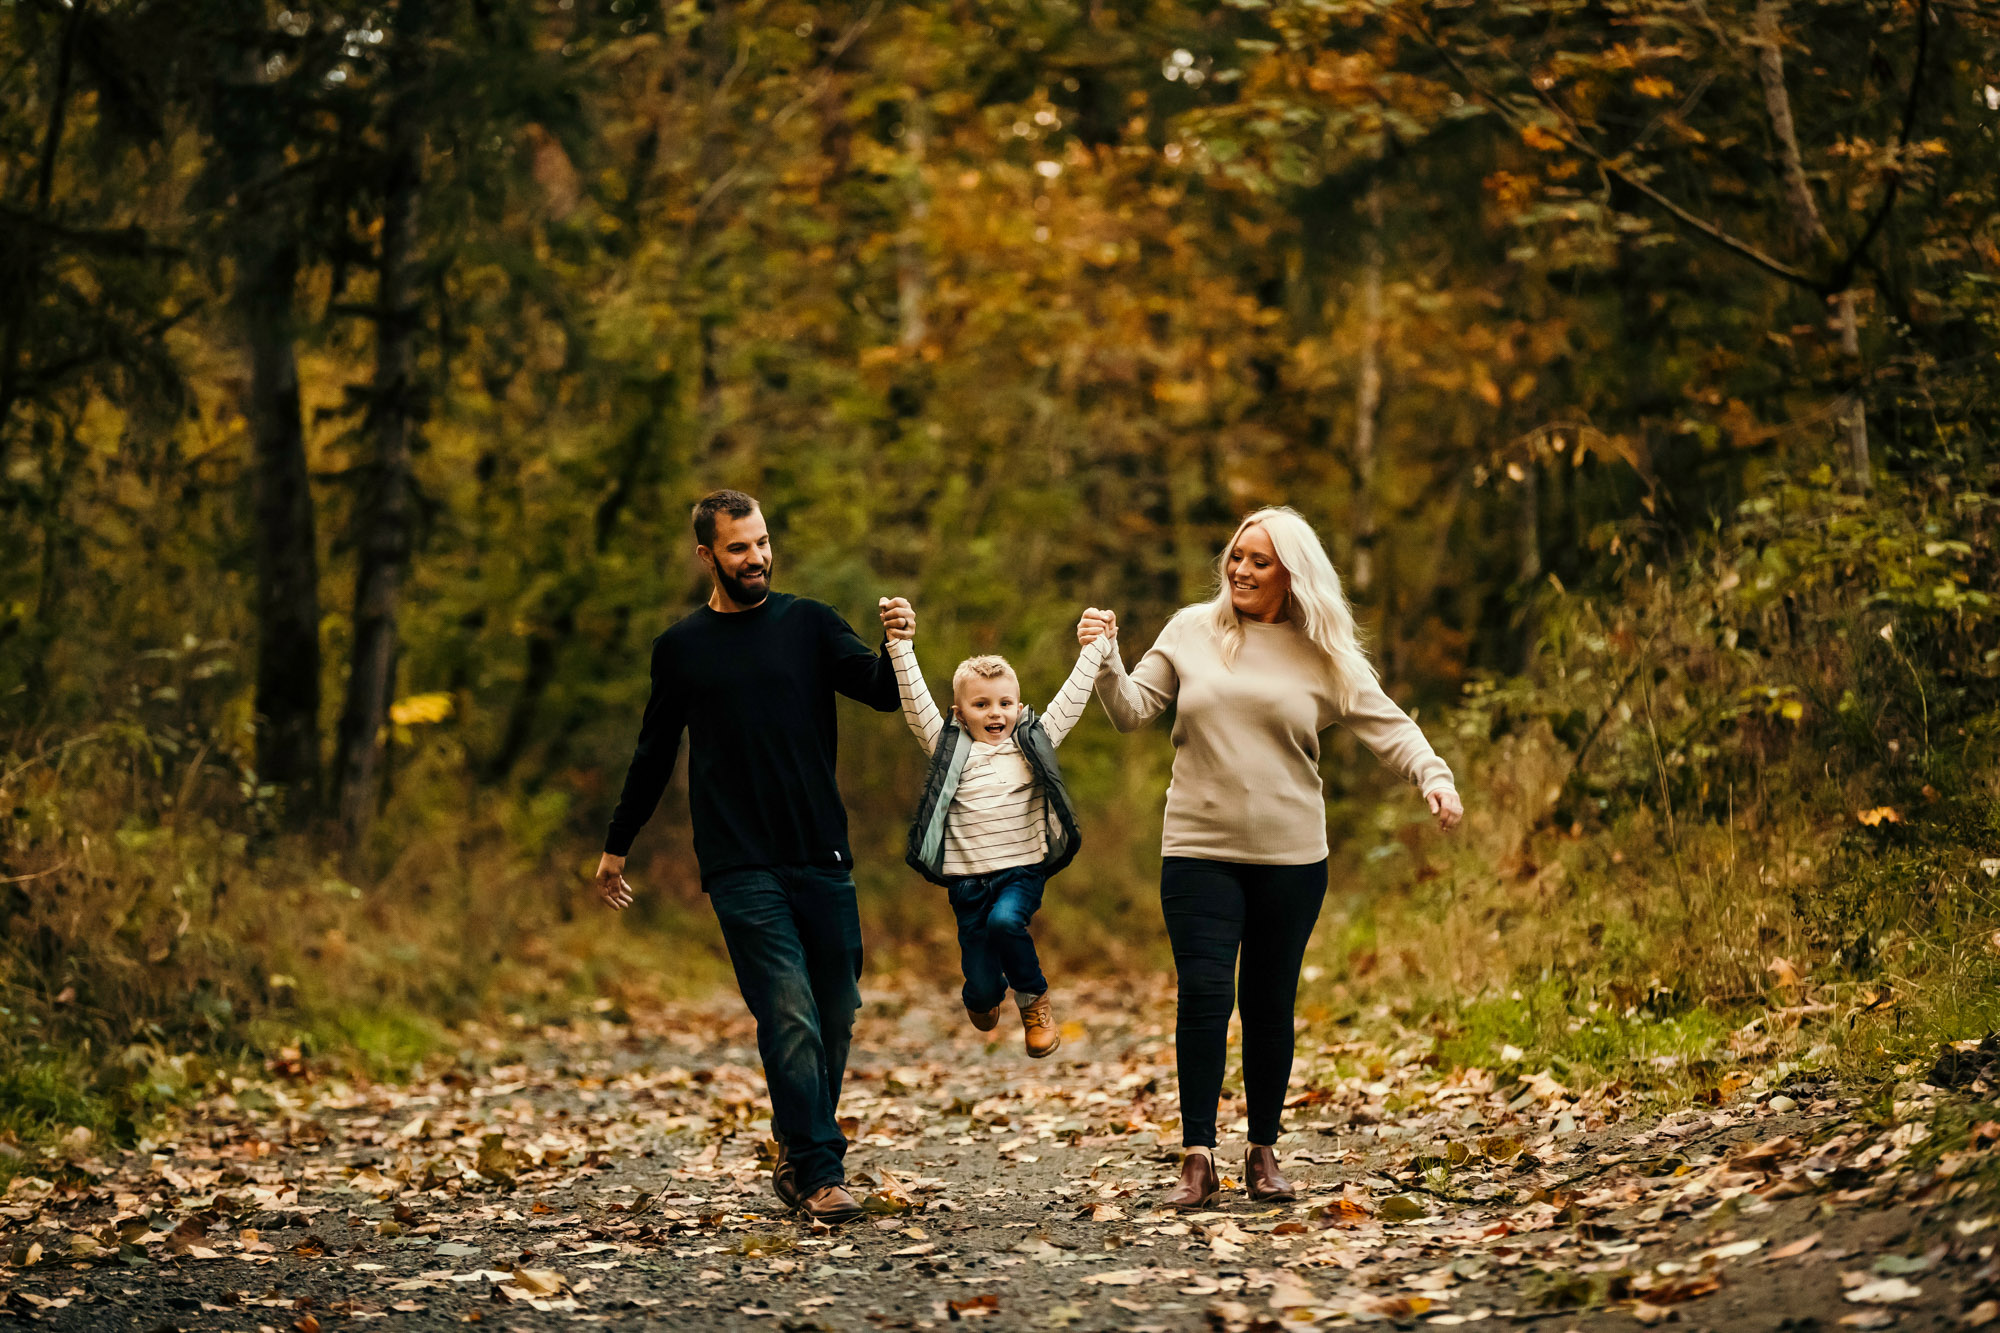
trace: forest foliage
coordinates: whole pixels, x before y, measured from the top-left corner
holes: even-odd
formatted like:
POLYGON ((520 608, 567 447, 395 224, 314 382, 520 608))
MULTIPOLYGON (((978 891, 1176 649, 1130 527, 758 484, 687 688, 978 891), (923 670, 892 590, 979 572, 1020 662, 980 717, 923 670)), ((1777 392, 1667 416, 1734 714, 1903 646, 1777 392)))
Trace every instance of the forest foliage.
MULTIPOLYGON (((676 789, 642 840, 631 874, 649 897, 631 930, 607 933, 579 897, 643 704, 645 643, 702 595, 685 514, 697 493, 730 484, 762 496, 778 543, 778 582, 866 623, 880 594, 913 598, 934 672, 974 648, 1015 656, 1031 696, 1061 679, 1081 606, 1116 606, 1135 654, 1174 608, 1205 594, 1217 545, 1246 509, 1289 502, 1327 536, 1390 684, 1461 772, 1471 836, 1445 850, 1354 747, 1333 747, 1327 768, 1341 891, 1323 938, 1333 1009, 1380 985, 1458 1005, 1539 977, 1618 997, 1620 1010, 1732 1003, 1781 983, 1877 987, 1991 975, 2000 841, 1994 782, 1996 321, 2000 321, 2000 20, 1947 0, 1685 0, 802 3, 797 0, 409 0, 283 7, 258 0, 0 0, 0 946, 7 1049, 113 1067, 169 1097, 189 1052, 320 1043, 415 1053, 428 1019, 597 985, 692 984, 716 974, 676 789)), ((1065 749, 1089 845, 1045 919, 1056 952, 1157 966, 1151 890, 1167 744, 1086 724, 1065 749)), ((874 936, 936 941, 943 918, 895 856, 922 760, 898 720, 845 714, 842 766, 874 936)))

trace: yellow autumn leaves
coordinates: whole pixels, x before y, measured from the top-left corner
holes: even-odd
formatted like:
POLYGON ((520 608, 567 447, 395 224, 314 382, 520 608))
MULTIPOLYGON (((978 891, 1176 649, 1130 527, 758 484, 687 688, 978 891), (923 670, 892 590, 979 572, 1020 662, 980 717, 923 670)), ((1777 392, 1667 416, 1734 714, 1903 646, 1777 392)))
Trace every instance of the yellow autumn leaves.
POLYGON ((408 696, 393 703, 390 709, 391 722, 399 726, 407 726, 438 723, 447 720, 453 713, 454 704, 451 694, 438 692, 408 696))

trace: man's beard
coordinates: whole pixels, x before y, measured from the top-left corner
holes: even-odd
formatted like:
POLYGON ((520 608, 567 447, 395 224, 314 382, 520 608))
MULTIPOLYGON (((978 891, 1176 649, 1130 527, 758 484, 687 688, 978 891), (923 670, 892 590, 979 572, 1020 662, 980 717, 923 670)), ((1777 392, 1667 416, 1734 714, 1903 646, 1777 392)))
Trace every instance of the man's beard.
POLYGON ((770 567, 766 564, 761 572, 763 577, 760 585, 753 587, 725 572, 718 567, 715 572, 717 580, 725 594, 738 606, 747 607, 759 604, 768 596, 770 567))

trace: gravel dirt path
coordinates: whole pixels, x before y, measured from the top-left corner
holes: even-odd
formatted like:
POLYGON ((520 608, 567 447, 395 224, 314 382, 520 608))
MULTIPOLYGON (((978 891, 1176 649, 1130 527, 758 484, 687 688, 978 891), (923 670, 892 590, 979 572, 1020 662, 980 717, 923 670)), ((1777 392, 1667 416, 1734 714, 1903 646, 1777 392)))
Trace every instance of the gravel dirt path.
POLYGON ((694 1329, 874 1330, 980 1323, 990 1329, 1251 1330, 1368 1324, 1604 1329, 1663 1322, 1710 1329, 1975 1326, 2000 1313, 1985 1194, 1967 1169, 1992 1140, 1942 1155, 1928 1141, 1941 1097, 1921 1088, 1887 1115, 1864 1111, 1832 1086, 1769 1070, 1716 1104, 1661 1116, 1616 1088, 1577 1091, 1523 1067, 1441 1073, 1411 1049, 1302 1041, 1283 1156, 1306 1194, 1291 1207, 1254 1207, 1239 1192, 1241 1140, 1224 1142, 1225 1193, 1210 1211, 1175 1216, 1158 1205, 1178 1174, 1169 992, 1059 992, 1066 1043, 1049 1061, 1025 1060, 1016 1029, 981 1037, 947 994, 871 994, 858 1027, 843 1114, 852 1117, 850 1171, 869 1216, 832 1232, 782 1215, 768 1189, 768 1121, 750 1026, 735 997, 633 1016, 607 1010, 535 1032, 466 1031, 457 1067, 418 1085, 349 1087, 287 1062, 199 1105, 170 1140, 76 1160, 12 1182, 0 1223, 0 1318, 54 1329, 249 1330, 300 1333, 352 1327, 532 1329, 578 1323, 694 1329))

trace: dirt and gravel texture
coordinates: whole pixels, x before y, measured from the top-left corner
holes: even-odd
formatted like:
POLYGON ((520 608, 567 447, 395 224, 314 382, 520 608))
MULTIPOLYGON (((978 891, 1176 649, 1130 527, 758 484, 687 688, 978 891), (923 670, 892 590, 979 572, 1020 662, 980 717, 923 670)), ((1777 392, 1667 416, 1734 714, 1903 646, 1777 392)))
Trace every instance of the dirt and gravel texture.
POLYGON ((1291 1207, 1254 1206, 1239 1192, 1240 1138, 1223 1147, 1227 1190, 1210 1210, 1176 1216, 1159 1205, 1177 1175, 1170 993, 1151 988, 1060 993, 1066 1043, 1049 1061, 1026 1061, 1015 1029, 975 1034, 949 994, 872 995, 859 1022, 843 1113, 854 1118, 850 1173, 870 1208, 865 1220, 831 1231, 782 1215, 768 1190, 767 1122, 751 1027, 735 998, 646 1014, 601 1013, 535 1032, 468 1032, 459 1068, 417 1086, 346 1086, 287 1061, 198 1107, 170 1140, 95 1156, 79 1141, 72 1164, 12 1182, 0 1231, 0 1318, 56 1329, 271 1329, 612 1326, 755 1330, 936 1328, 976 1320, 993 1329, 1299 1329, 1356 1322, 1593 1330, 1663 1322, 1714 1330, 1975 1326, 1999 1314, 2000 1274, 1978 1169, 1991 1135, 1941 1154, 1928 1128, 1941 1106, 1978 1124, 1978 1098, 1927 1092, 1865 1110, 1828 1085, 1772 1069, 1714 1104, 1663 1115, 1615 1087, 1578 1091, 1518 1065, 1443 1073, 1408 1048, 1302 1042, 1284 1161, 1307 1192, 1291 1207))

